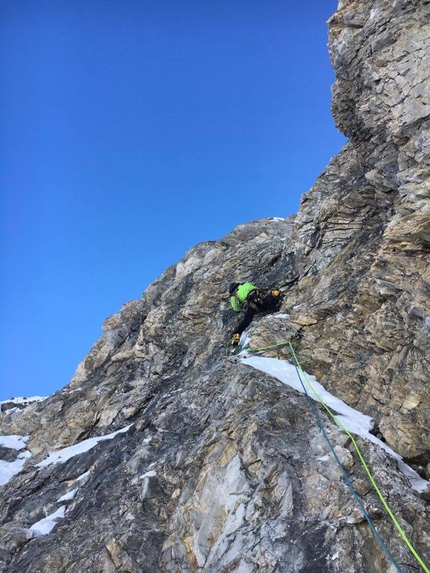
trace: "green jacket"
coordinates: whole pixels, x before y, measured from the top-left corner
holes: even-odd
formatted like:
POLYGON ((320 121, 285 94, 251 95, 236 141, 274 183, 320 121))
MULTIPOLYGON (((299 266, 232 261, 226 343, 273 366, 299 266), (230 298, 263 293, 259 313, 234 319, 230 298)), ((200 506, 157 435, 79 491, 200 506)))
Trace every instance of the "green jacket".
POLYGON ((240 284, 237 290, 236 295, 231 297, 230 300, 231 305, 234 311, 239 312, 245 303, 248 296, 250 292, 258 289, 258 287, 253 284, 249 282, 245 282, 247 283, 240 284))

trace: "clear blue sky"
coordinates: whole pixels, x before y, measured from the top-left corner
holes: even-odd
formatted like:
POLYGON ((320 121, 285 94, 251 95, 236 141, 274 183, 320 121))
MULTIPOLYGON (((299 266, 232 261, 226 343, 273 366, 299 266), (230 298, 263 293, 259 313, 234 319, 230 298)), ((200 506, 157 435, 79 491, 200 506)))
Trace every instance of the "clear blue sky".
POLYGON ((285 217, 298 211, 300 198, 346 141, 336 128, 330 112, 331 84, 335 81, 328 54, 326 21, 337 8, 337 0, 308 0, 304 3, 268 0, 0 0, 0 216, 1 248, 0 400, 19 396, 48 395, 67 384, 78 365, 101 334, 102 321, 131 299, 139 298, 146 287, 196 243, 220 238, 239 224, 270 216, 285 217))

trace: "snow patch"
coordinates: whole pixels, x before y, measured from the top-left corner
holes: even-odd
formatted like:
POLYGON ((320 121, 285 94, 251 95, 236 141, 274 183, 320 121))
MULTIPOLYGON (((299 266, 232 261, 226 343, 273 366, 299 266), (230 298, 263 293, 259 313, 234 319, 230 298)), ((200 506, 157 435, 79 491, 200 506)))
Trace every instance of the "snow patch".
POLYGON ((36 396, 32 397, 16 397, 18 398, 12 397, 11 399, 7 400, 0 401, 0 408, 2 406, 1 405, 7 403, 24 404, 28 404, 33 402, 37 402, 46 400, 49 397, 45 397, 36 396))
POLYGON ((151 470, 140 476, 138 478, 143 479, 142 498, 146 498, 148 493, 150 484, 150 479, 148 479, 154 477, 157 475, 155 470, 151 470))
POLYGON ((35 537, 46 535, 50 533, 57 523, 57 520, 64 518, 66 507, 67 506, 63 505, 55 512, 40 520, 34 524, 29 528, 33 532, 35 537))
POLYGON ((30 452, 26 451, 19 454, 16 460, 12 462, 7 462, 0 459, 0 486, 7 484, 14 476, 19 474, 22 470, 24 466, 26 460, 32 456, 30 452))
POLYGON ((379 16, 381 12, 380 9, 376 8, 373 8, 370 10, 369 19, 371 21, 378 19, 379 16))
POLYGON ((149 477, 155 477, 157 475, 156 472, 157 471, 151 470, 140 476, 139 475, 140 479, 143 479, 149 477))
POLYGON ((132 424, 128 425, 128 426, 105 436, 90 438, 79 443, 48 454, 47 458, 38 464, 36 466, 41 468, 50 465, 50 464, 63 463, 75 456, 86 452, 90 450, 98 444, 99 442, 112 439, 118 434, 127 432, 132 424))
POLYGON ((241 348, 245 348, 245 346, 249 345, 251 339, 247 333, 246 331, 242 333, 242 334, 239 341, 239 345, 241 348))
POLYGON ((11 449, 20 450, 25 449, 26 445, 25 445, 29 438, 29 436, 11 435, 4 436, 0 434, 0 446, 11 449))
POLYGON ((3 412, 5 415, 9 415, 13 413, 16 414, 18 414, 22 412, 23 411, 22 409, 17 407, 13 407, 8 409, 3 412))
POLYGON ((420 493, 422 493, 426 491, 428 487, 430 482, 429 482, 422 478, 400 458, 397 463, 400 471, 405 475, 410 482, 412 489, 420 493))
POLYGON ((88 471, 86 472, 77 478, 76 479, 77 483, 78 482, 84 481, 90 474, 90 471, 88 471))
POLYGON ((79 488, 75 488, 58 499, 57 502, 59 502, 73 500, 76 495, 77 491, 78 493, 79 488))
MULTIPOLYGON (((370 432, 373 427, 373 419, 350 407, 341 400, 331 394, 319 383, 315 377, 306 373, 303 382, 310 397, 319 403, 321 399, 332 411, 337 412, 336 419, 350 432, 370 441, 382 448, 397 461, 399 469, 408 479, 413 489, 419 492, 425 492, 430 483, 419 476, 415 471, 402 461, 402 457, 370 432)), ((276 378, 286 385, 304 394, 304 389, 295 366, 284 360, 254 356, 242 358, 242 362, 251 366, 276 378)))

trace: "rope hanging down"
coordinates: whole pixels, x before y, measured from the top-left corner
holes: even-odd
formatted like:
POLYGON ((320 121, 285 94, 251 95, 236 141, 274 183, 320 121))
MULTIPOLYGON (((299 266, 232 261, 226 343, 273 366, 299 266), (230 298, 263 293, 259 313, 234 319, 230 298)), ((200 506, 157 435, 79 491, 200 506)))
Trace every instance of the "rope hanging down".
POLYGON ((388 514, 411 553, 426 573, 430 573, 430 569, 426 565, 411 543, 406 534, 400 525, 375 481, 365 461, 356 441, 351 433, 337 418, 316 391, 301 367, 290 341, 288 345, 293 358, 296 371, 306 396, 325 438, 329 444, 331 450, 345 478, 347 483, 353 494, 378 541, 390 560, 399 572, 402 573, 402 571, 385 544, 382 540, 371 522, 370 516, 367 513, 347 474, 345 469, 339 459, 326 433, 316 407, 307 390, 302 379, 302 376, 318 400, 333 420, 348 436, 353 444, 361 463, 367 474, 371 483, 388 514))

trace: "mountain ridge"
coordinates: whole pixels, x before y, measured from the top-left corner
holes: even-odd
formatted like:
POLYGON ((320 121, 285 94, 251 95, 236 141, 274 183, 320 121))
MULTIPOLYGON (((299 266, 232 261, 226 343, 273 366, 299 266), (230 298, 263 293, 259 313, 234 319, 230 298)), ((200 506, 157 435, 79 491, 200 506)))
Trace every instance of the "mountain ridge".
MULTIPOLYGON (((8 409, 0 414, 1 435, 29 436, 22 449, 1 448, 9 464, 21 456, 22 468, 0 490, 0 572, 183 572, 212 571, 321 573, 386 573, 397 569, 377 540, 350 493, 305 397, 270 374, 226 358, 229 338, 237 318, 229 307, 227 284, 233 280, 281 287, 286 294, 279 314, 257 316, 247 331, 253 347, 290 340, 302 366, 332 394, 374 420, 376 434, 426 480, 430 479, 430 436, 427 429, 430 405, 427 352, 430 345, 430 205, 429 200, 430 88, 426 65, 430 54, 430 3, 413 0, 341 0, 336 14, 329 20, 330 54, 337 79, 333 91, 333 114, 337 125, 350 139, 302 199, 298 214, 286 219, 273 217, 241 225, 220 240, 198 244, 147 288, 140 300, 131 301, 103 323, 103 334, 77 369, 69 385, 43 401, 31 403, 21 410, 8 409), (56 463, 45 463, 50 453, 77 445, 79 453, 56 463), (40 522, 50 516, 51 532, 40 535, 40 522), (92 448, 80 452, 83 443, 94 439, 92 448)), ((429 491, 415 491, 393 457, 377 444, 357 436, 359 447, 404 532, 425 562, 430 563, 429 491)), ((325 429, 372 521, 402 571, 416 570, 418 564, 379 500, 349 439, 319 406, 325 429)), ((281 364, 292 360, 287 346, 269 354, 281 364)))

